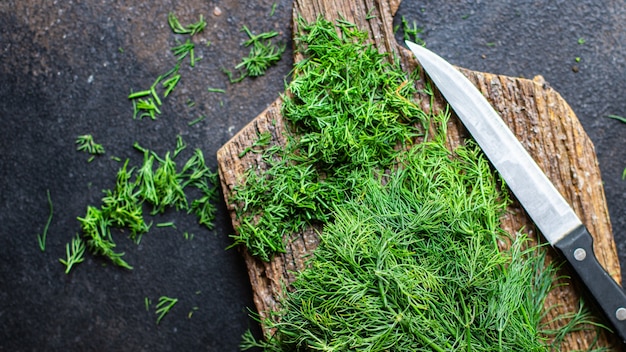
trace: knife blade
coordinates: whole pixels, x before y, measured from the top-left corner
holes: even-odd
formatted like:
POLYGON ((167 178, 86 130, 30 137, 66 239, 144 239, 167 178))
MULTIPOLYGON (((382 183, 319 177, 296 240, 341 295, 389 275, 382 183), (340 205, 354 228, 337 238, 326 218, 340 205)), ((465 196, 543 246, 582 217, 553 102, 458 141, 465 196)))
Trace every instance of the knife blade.
POLYGON ((483 95, 461 72, 441 57, 429 50, 407 40, 406 43, 432 81, 452 108, 495 168, 499 172, 506 183, 547 241, 561 252, 575 270, 611 323, 622 341, 626 341, 626 293, 599 263, 593 250, 593 239, 583 223, 566 200, 555 187, 483 95))

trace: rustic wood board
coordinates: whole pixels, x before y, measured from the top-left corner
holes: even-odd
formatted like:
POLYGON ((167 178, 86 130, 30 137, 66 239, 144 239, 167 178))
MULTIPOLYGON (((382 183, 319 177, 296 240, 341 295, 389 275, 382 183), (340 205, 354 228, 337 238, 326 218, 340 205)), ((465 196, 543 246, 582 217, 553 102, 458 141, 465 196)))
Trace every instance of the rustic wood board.
MULTIPOLYGON (((621 275, 600 173, 593 145, 576 116, 565 100, 539 77, 530 80, 459 69, 481 90, 558 189, 570 203, 594 237, 596 253, 600 262, 617 281, 621 283, 621 275)), ((294 17, 301 16, 311 23, 321 14, 330 20, 342 17, 369 32, 373 43, 380 52, 389 52, 399 56, 405 71, 416 70, 417 64, 411 53, 396 43, 392 28, 393 16, 401 0, 296 0, 293 9, 294 17)), ((257 139, 260 132, 270 131, 273 144, 284 145, 286 129, 281 114, 282 99, 278 99, 245 127, 219 150, 217 154, 220 178, 226 202, 235 228, 238 224, 235 215, 236 205, 230 201, 231 193, 249 168, 264 169, 260 153, 248 153, 239 158, 240 153, 257 139)), ((309 228, 302 233, 294 234, 294 240, 288 244, 287 253, 277 256, 269 263, 255 259, 242 249, 254 294, 256 308, 262 317, 278 307, 278 301, 294 278, 294 274, 303 268, 305 259, 318 244, 318 229, 309 228)), ((579 308, 580 286, 575 280, 563 279, 563 285, 554 290, 547 299, 546 306, 560 306, 554 313, 575 311, 579 308)), ((512 234, 522 229, 537 238, 537 230, 518 203, 514 202, 502 220, 502 227, 512 234)), ((587 350, 593 341, 591 333, 582 331, 567 337, 563 350, 587 350)), ((454 115, 448 125, 448 138, 451 149, 469 136, 454 115)), ((613 345, 617 339, 605 333, 595 347, 613 345)), ((439 109, 445 104, 439 95, 434 106, 427 106, 428 100, 423 100, 424 109, 439 109)), ((563 275, 572 275, 565 266, 563 275)), ((549 253, 551 260, 557 257, 555 253, 549 253)), ((294 34, 298 25, 294 20, 294 34)), ((301 59, 296 53, 295 62, 301 59)))

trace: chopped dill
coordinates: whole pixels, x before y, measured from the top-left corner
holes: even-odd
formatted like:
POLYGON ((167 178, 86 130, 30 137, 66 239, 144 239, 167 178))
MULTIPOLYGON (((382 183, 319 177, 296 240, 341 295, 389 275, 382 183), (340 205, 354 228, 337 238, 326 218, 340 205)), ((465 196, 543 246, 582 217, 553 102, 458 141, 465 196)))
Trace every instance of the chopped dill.
POLYGON ((85 244, 78 234, 71 240, 71 242, 66 244, 66 259, 58 259, 66 268, 64 273, 68 275, 73 266, 84 261, 85 244))
POLYGON ((171 49, 172 53, 177 57, 178 62, 180 62, 189 55, 190 59, 190 66, 193 67, 195 66, 195 53, 194 55, 195 44, 188 39, 187 39, 185 43, 177 43, 180 44, 171 49))
MULTIPOLYGON (((201 149, 196 149, 193 155, 189 158, 180 172, 177 171, 175 162, 168 151, 163 158, 135 142, 133 147, 144 154, 142 166, 135 168, 129 168, 129 159, 118 172, 116 185, 113 190, 105 190, 101 207, 88 206, 85 216, 78 218, 82 229, 82 234, 91 253, 105 257, 118 266, 132 270, 132 266, 122 259, 124 253, 115 251, 116 246, 111 232, 111 228, 128 229, 128 238, 138 244, 145 233, 149 231, 151 224, 146 223, 143 211, 145 202, 151 206, 151 214, 163 213, 167 208, 171 207, 193 213, 198 217, 198 222, 209 229, 213 229, 216 210, 214 203, 217 199, 218 193, 217 173, 213 172, 207 167, 201 149), (199 196, 190 198, 190 205, 184 190, 189 187, 195 189, 199 196)), ((174 158, 185 149, 186 145, 180 136, 177 136, 174 158)), ((175 227, 173 222, 156 223, 156 227, 175 227)))
POLYGON ((346 24, 339 25, 343 35, 338 34, 334 25, 326 20, 312 24, 300 23, 299 27, 303 29, 298 38, 298 48, 306 58, 294 66, 294 77, 288 87, 289 94, 285 95, 282 112, 292 128, 293 135, 284 148, 271 147, 263 152, 263 158, 269 166, 267 171, 248 170, 242 183, 236 187, 232 201, 241 205, 237 215, 239 222, 233 245, 243 244, 254 255, 268 262, 275 253, 284 252, 285 237, 302 229, 307 225, 331 220, 333 204, 343 202, 353 187, 351 172, 361 169, 391 169, 396 162, 402 146, 411 145, 413 139, 421 133, 417 126, 426 121, 426 116, 410 99, 415 90, 412 82, 402 69, 389 63, 387 54, 382 54, 366 42, 365 34, 346 24))
POLYGON ((161 296, 156 306, 157 322, 158 325, 165 315, 169 313, 169 312, 178 301, 178 299, 165 296, 161 296))
POLYGON ((87 134, 85 135, 81 135, 76 138, 75 144, 77 144, 77 151, 83 151, 89 154, 94 155, 100 155, 105 153, 104 147, 100 144, 94 142, 93 135, 87 134))
POLYGON ((208 92, 225 93, 225 90, 223 89, 217 88, 213 88, 209 87, 208 90, 208 92))
POLYGON ((243 44, 246 47, 251 47, 248 56, 244 57, 240 63, 234 67, 241 72, 238 78, 234 78, 232 71, 222 69, 227 75, 231 83, 239 82, 248 77, 257 77, 265 74, 266 70, 280 60, 285 49, 285 44, 278 45, 273 43, 271 39, 278 35, 278 32, 274 31, 263 32, 255 35, 244 25, 241 30, 249 37, 243 44))
POLYGON ((410 40, 419 45, 426 45, 423 39, 418 36, 423 32, 423 29, 417 27, 416 21, 413 21, 413 26, 411 27, 408 21, 403 15, 401 18, 403 33, 403 38, 406 42, 406 40, 410 40))
POLYGON ((176 34, 188 34, 192 36, 200 32, 205 28, 207 24, 202 15, 200 15, 200 19, 195 23, 190 24, 185 27, 181 24, 177 18, 174 13, 168 13, 168 23, 172 31, 176 34))
POLYGON ((53 204, 51 199, 50 192, 49 190, 46 190, 47 199, 49 208, 49 215, 45 225, 42 233, 37 235, 38 244, 41 251, 44 252, 46 247, 46 243, 47 233, 52 220, 53 214, 53 204))

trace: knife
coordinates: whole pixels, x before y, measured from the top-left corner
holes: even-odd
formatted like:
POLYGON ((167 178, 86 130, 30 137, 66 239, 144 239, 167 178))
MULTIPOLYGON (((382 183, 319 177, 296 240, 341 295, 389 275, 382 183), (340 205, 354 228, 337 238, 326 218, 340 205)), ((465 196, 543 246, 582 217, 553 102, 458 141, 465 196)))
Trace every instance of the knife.
POLYGON ((425 71, 460 119, 492 164, 496 168, 542 234, 551 245, 559 250, 569 262, 595 299, 622 340, 626 342, 626 295, 624 291, 599 263, 593 251, 593 240, 587 229, 571 207, 539 167, 498 114, 481 93, 463 74, 442 58, 421 46, 406 40, 407 45, 416 57, 425 71))

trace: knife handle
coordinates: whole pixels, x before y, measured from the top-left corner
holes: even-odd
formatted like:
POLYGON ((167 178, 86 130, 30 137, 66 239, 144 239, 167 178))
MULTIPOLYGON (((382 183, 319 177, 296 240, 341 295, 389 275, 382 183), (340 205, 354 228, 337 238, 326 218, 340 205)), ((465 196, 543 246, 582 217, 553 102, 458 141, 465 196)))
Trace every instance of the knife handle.
POLYGON ((584 283, 613 326, 615 333, 619 335, 623 342, 626 342, 626 293, 603 268, 598 261, 593 250, 593 239, 585 226, 580 226, 562 239, 557 242, 554 246, 559 249, 573 267, 580 278, 584 283))

